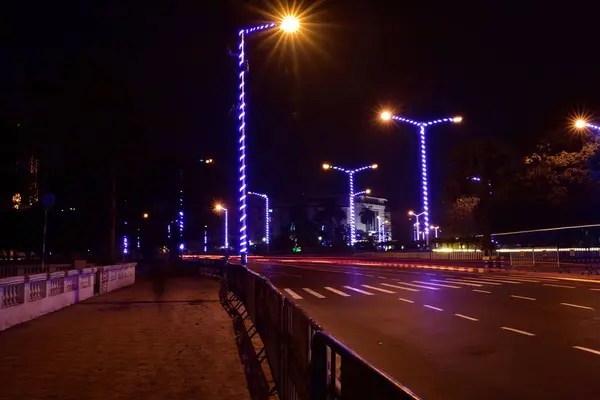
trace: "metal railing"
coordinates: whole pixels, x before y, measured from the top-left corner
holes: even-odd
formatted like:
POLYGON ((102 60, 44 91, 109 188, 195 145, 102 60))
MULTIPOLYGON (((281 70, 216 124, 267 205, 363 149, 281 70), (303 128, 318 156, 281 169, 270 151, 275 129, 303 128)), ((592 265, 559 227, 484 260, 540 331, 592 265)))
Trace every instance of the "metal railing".
POLYGON ((224 266, 222 261, 214 260, 210 267, 203 263, 201 268, 214 268, 213 275, 221 275, 229 290, 242 302, 264 345, 264 352, 275 382, 275 387, 281 400, 321 400, 338 399, 342 400, 367 399, 419 399, 412 392, 367 362, 324 330, 298 306, 279 292, 268 279, 240 265, 230 264, 224 266))

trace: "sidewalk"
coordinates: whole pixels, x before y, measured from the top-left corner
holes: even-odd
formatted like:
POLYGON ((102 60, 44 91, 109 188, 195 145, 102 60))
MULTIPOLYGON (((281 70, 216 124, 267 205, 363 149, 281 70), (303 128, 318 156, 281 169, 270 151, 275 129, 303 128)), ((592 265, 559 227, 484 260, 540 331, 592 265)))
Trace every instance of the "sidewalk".
POLYGON ((0 333, 0 399, 99 399, 249 399, 243 367, 238 356, 231 320, 219 302, 218 294, 219 284, 206 278, 193 277, 189 278, 171 278, 164 284, 143 280, 130 287, 92 299, 15 327, 0 333))

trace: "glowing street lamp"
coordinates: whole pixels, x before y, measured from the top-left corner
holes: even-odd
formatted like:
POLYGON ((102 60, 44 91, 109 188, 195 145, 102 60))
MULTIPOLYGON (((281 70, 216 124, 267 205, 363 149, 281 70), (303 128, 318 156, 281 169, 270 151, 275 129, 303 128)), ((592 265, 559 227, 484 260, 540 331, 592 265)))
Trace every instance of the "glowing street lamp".
POLYGON ((600 126, 595 125, 588 123, 584 120, 582 119, 578 119, 575 123, 575 128, 580 129, 589 128, 600 132, 600 126))
POLYGON ((147 213, 143 213, 143 219, 148 219, 149 218, 149 214, 147 213))
POLYGON ((215 207, 215 211, 218 212, 224 211, 224 247, 226 252, 227 252, 229 248, 228 235, 228 209, 223 206, 224 205, 218 204, 215 207))
POLYGON ((370 169, 377 169, 379 165, 374 164, 351 170, 324 163, 321 167, 325 170, 330 170, 330 169, 342 172, 348 175, 349 181, 349 212, 350 216, 349 220, 350 228, 350 236, 348 242, 350 246, 354 245, 356 241, 356 234, 355 211, 355 204, 354 181, 354 175, 359 172, 370 169))
POLYGON ((354 197, 360 196, 362 195, 366 195, 364 194, 368 195, 371 194, 371 190, 369 189, 365 189, 365 190, 354 193, 354 197))
POLYGON ((414 213, 413 211, 409 211, 408 214, 410 216, 414 216, 416 220, 416 225, 415 223, 416 231, 416 236, 415 240, 419 240, 420 238, 420 228, 419 217, 422 215, 427 215, 427 213, 426 212, 422 212, 418 214, 414 213))
POLYGON ((431 225, 430 229, 434 230, 435 234, 435 238, 438 238, 438 230, 440 230, 440 227, 439 226, 431 225))
POLYGON ((269 30, 278 27, 286 34, 294 34, 299 28, 300 24, 298 18, 291 16, 285 16, 280 23, 270 23, 257 26, 251 28, 243 29, 238 32, 239 41, 238 48, 238 111, 238 128, 239 136, 238 143, 239 147, 238 151, 239 159, 239 208, 240 236, 239 249, 242 266, 247 264, 248 239, 247 232, 247 192, 246 179, 247 175, 246 152, 246 103, 245 96, 246 92, 245 85, 247 70, 245 43, 246 36, 259 32, 269 30))
POLYGON ((270 218, 269 197, 265 194, 253 192, 248 191, 248 195, 252 195, 263 198, 265 202, 265 235, 264 242, 266 243, 267 251, 268 252, 269 251, 270 237, 270 218))
POLYGON ((426 239, 428 243, 429 235, 429 199, 427 173, 427 160, 426 137, 426 128, 430 126, 445 123, 458 123, 462 122, 462 117, 443 118, 424 122, 411 120, 397 115, 395 115, 388 111, 384 111, 380 114, 380 118, 384 121, 393 121, 410 124, 419 128, 420 135, 421 173, 422 205, 425 214, 424 219, 426 239))

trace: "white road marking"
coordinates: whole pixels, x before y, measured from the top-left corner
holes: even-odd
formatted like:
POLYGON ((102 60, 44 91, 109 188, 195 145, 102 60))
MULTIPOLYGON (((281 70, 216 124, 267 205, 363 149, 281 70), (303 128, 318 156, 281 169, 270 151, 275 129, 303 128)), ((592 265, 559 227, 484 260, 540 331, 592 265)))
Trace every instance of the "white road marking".
POLYGON ((501 329, 502 329, 518 333, 523 335, 530 336, 535 336, 535 334, 528 332, 512 328, 508 327, 501 327, 501 329))
POLYGON ((491 293, 490 291, 475 289, 474 289, 471 291, 476 292, 489 294, 491 293))
POLYGON ((502 285, 501 283, 482 281, 484 280, 470 279, 459 279, 449 278, 446 280, 451 281, 456 281, 472 283, 479 284, 496 286, 500 286, 502 285))
POLYGON ((303 290, 318 298, 322 299, 326 297, 325 296, 309 288, 303 288, 303 290))
POLYGON ((399 300, 409 303, 414 303, 414 301, 407 299, 403 298, 399 298, 399 300))
POLYGON ((387 279, 387 278, 383 276, 379 276, 380 279, 387 279))
POLYGON ((385 293, 392 294, 396 293, 396 292, 385 289, 383 289, 363 284, 361 286, 366 288, 378 291, 385 293))
POLYGON ((414 281, 412 282, 419 283, 429 285, 439 286, 443 287, 459 289, 462 287, 456 286, 443 284, 430 282, 418 281, 414 281))
POLYGON ((366 276, 369 277, 374 277, 374 275, 367 274, 366 276))
POLYGON ((456 313, 455 315, 454 313, 455 316, 466 319, 472 321, 478 321, 478 319, 461 314, 456 313))
POLYGON ((452 283, 462 285, 477 287, 483 287, 483 285, 481 284, 477 284, 460 281, 453 280, 449 279, 444 280, 432 279, 432 280, 437 282, 452 283))
POLYGON ((582 282, 593 283, 600 284, 600 280, 589 279, 579 278, 558 278, 556 279, 563 280, 571 281, 582 282))
POLYGON ((486 282, 502 283, 515 284, 520 284, 523 283, 515 280, 513 281, 509 280, 506 280, 494 278, 486 278, 482 277, 476 279, 479 280, 486 282))
POLYGON ((600 291, 600 289, 591 288, 588 290, 595 291, 600 291))
POLYGON ((593 354, 600 355, 600 351, 580 346, 573 346, 573 348, 588 352, 589 352, 593 354))
POLYGON ((506 279, 522 282, 529 283, 540 283, 540 280, 531 279, 527 279, 518 277, 507 276, 506 279))
POLYGON ((511 297, 521 299, 522 299, 533 301, 537 299, 529 297, 524 296, 512 295, 509 296, 511 297))
POLYGON ((346 293, 330 287, 324 287, 325 289, 330 291, 334 293, 345 297, 349 297, 350 295, 346 293))
POLYGON ((432 309, 438 311, 443 311, 443 309, 429 305, 424 305, 424 307, 432 309))
POLYGON ((386 286, 400 289, 410 291, 417 292, 421 291, 419 289, 409 288, 395 285, 383 283, 380 284, 386 286))
POLYGON ((594 308, 586 306, 584 306, 568 303, 560 303, 561 305, 573 307, 578 308, 590 310, 594 311, 594 308))
POLYGON ((576 287, 563 285, 551 284, 542 284, 542 286, 556 287, 563 288, 568 288, 573 289, 576 287))
POLYGON ((303 297, 299 295, 291 289, 287 288, 283 289, 294 299, 303 299, 303 297))
POLYGON ((436 291, 440 289, 440 288, 429 286, 414 284, 413 284, 400 281, 398 283, 405 285, 417 287, 436 291))
POLYGON ((373 295, 375 294, 365 291, 349 286, 343 286, 344 288, 355 291, 362 294, 369 295, 373 295))

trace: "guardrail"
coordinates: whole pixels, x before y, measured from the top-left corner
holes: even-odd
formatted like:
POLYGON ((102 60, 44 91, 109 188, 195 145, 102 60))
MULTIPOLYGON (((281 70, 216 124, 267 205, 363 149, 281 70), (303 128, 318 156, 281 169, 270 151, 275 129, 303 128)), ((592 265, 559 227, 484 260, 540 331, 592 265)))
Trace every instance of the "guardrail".
POLYGON ((594 274, 600 274, 600 248, 594 247, 579 248, 575 247, 568 248, 552 247, 536 247, 532 248, 525 248, 499 249, 498 254, 502 256, 511 267, 525 269, 555 269, 560 272, 565 271, 570 272, 571 269, 583 269, 583 273, 594 274))
POLYGON ((212 260, 210 267, 203 261, 202 268, 213 268, 213 274, 222 276, 228 289, 244 305, 247 315, 253 323, 264 345, 264 352, 275 382, 275 388, 281 400, 305 400, 312 399, 321 400, 338 399, 342 400, 375 399, 417 399, 417 396, 363 359, 324 330, 298 306, 280 293, 267 278, 263 277, 241 265, 228 264, 224 266, 222 261, 212 260))

